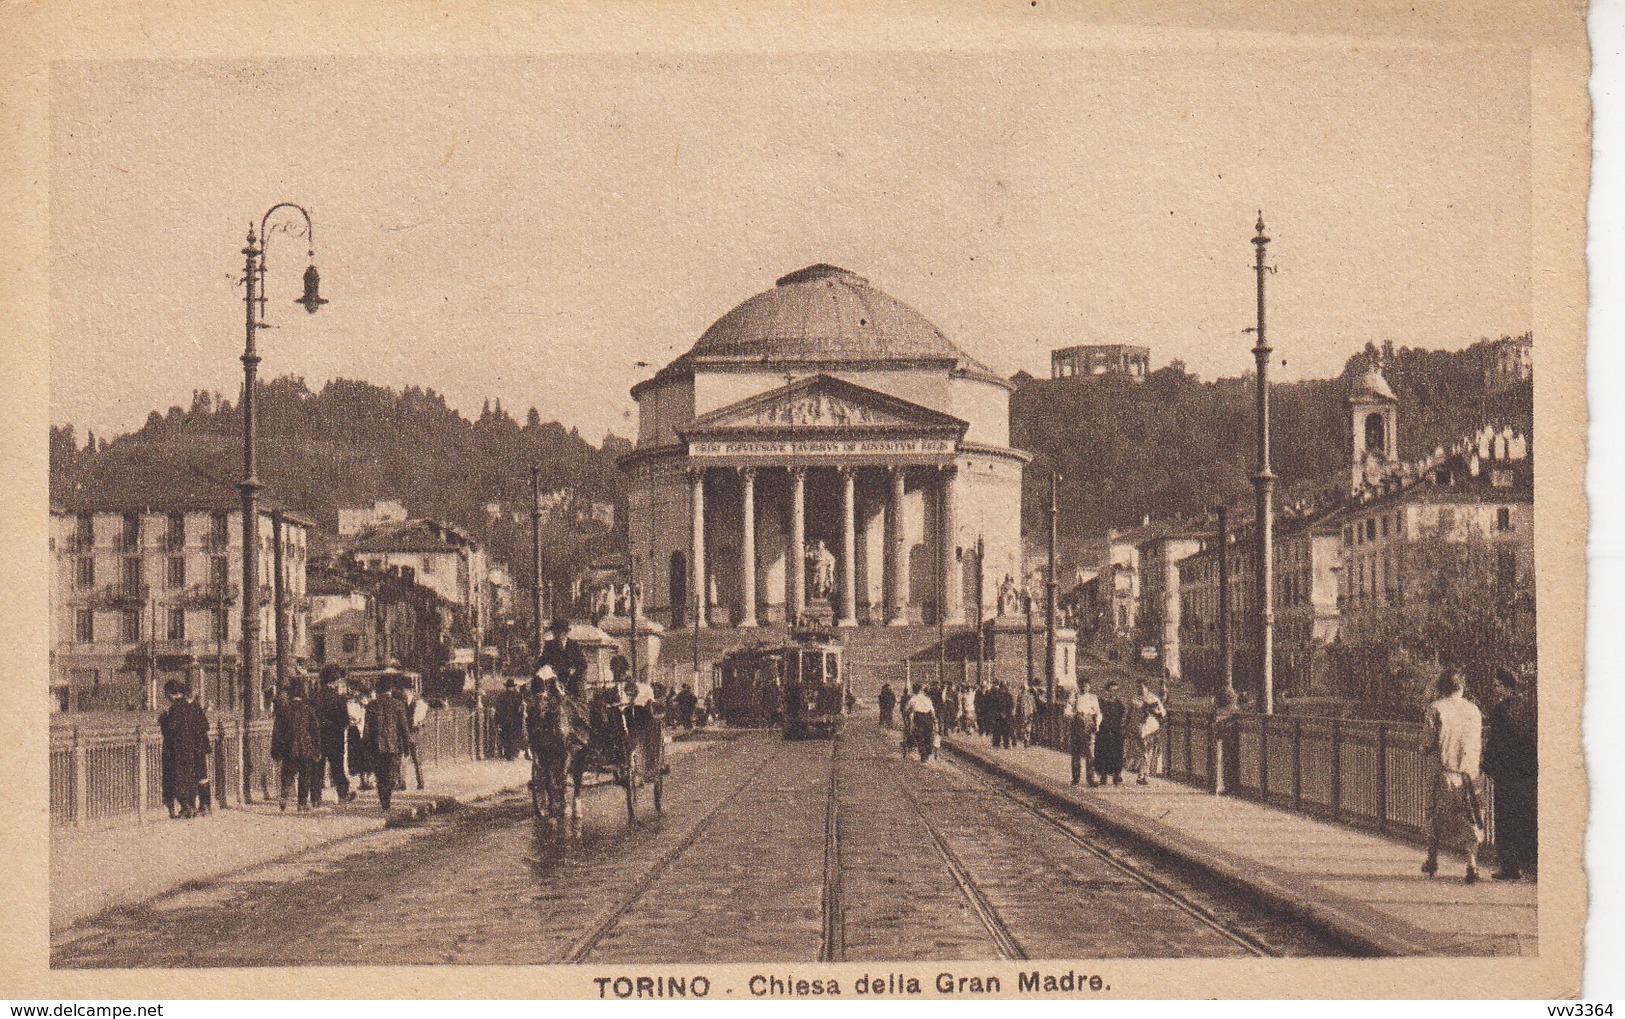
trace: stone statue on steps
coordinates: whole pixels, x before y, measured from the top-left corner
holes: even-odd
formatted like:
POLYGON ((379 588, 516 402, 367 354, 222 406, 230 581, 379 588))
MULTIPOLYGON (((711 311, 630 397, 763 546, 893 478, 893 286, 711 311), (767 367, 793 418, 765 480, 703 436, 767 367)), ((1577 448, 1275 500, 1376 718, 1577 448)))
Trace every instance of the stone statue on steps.
POLYGON ((998 616, 1003 617, 1018 615, 1020 611, 1020 593, 1014 580, 1010 574, 1006 574, 1000 584, 998 595, 998 616))

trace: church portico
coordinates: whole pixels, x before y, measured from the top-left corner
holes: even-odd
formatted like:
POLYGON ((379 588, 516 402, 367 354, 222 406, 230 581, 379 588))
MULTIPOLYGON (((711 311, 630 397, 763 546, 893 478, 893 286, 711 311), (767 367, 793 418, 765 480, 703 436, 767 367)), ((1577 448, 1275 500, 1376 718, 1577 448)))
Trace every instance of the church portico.
POLYGON ((991 537, 1002 558, 1019 558, 1019 485, 1026 454, 1000 446, 966 442, 967 433, 1002 436, 1005 422, 975 424, 940 407, 1007 407, 1004 381, 958 352, 925 321, 844 271, 825 266, 797 272, 718 322, 694 349, 637 389, 644 441, 622 463, 634 480, 629 540, 648 612, 674 625, 757 627, 809 619, 840 627, 965 621, 965 548, 976 546, 975 522, 994 517, 991 537), (698 414, 684 397, 706 373, 726 374, 743 368, 762 390, 732 384, 738 400, 698 414), (936 407, 857 383, 911 373, 923 380, 908 391, 938 396, 936 407), (998 398, 953 396, 962 387, 993 391, 998 398), (988 473, 989 461, 1001 461, 1006 469, 988 473), (823 322, 833 305, 838 322, 823 322), (990 479, 999 490, 987 501, 990 479))

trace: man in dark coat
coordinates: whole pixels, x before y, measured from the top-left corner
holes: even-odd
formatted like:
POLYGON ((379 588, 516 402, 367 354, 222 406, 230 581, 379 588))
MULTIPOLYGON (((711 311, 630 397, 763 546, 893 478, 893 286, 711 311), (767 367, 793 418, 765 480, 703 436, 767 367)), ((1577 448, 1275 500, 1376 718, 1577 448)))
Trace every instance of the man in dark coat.
POLYGON ((207 776, 207 759, 209 751, 208 724, 203 708, 186 699, 186 689, 181 683, 172 680, 165 684, 164 691, 170 703, 158 720, 163 739, 162 760, 163 797, 171 817, 195 817, 198 788, 207 776))
POLYGON ((989 727, 992 737, 992 745, 996 748, 1010 748, 1012 744, 1012 718, 1014 710, 1014 698, 1003 681, 998 681, 989 691, 986 699, 989 715, 989 727))
POLYGON ((877 698, 880 714, 880 721, 882 726, 887 728, 891 727, 896 701, 896 695, 889 683, 887 682, 882 685, 877 698))
POLYGON ((1125 715, 1126 709, 1118 694, 1118 684, 1114 681, 1108 681, 1105 688, 1105 696, 1100 700, 1101 718, 1095 741, 1095 766, 1104 785, 1108 777, 1113 784, 1120 785, 1124 759, 1125 715))
POLYGON ((345 759, 346 737, 350 724, 348 698, 339 688, 344 675, 341 667, 329 664, 321 670, 319 687, 311 705, 318 718, 322 759, 316 769, 316 780, 312 802, 317 804, 321 803, 326 774, 330 776, 338 799, 342 801, 354 799, 355 794, 350 788, 345 759))
POLYGON ((1501 868, 1493 875, 1497 880, 1516 880, 1536 864, 1538 840, 1537 787, 1538 767, 1537 716, 1533 692, 1511 670, 1497 669, 1495 687, 1500 699, 1487 718, 1488 734, 1481 762, 1482 771, 1492 777, 1496 849, 1501 868))
POLYGON ((504 690, 496 697, 495 718, 501 750, 506 760, 514 760, 520 755, 524 725, 524 704, 515 681, 510 678, 505 681, 504 690))
POLYGON ((400 679, 387 674, 379 677, 377 694, 367 705, 363 737, 371 756, 381 808, 387 812, 401 772, 402 755, 407 752, 411 741, 410 723, 405 702, 393 695, 393 689, 400 679))
POLYGON ((309 810, 318 797, 317 788, 323 764, 321 723, 315 710, 304 697, 302 685, 295 684, 288 698, 279 701, 273 722, 271 757, 280 764, 280 809, 285 811, 290 794, 297 786, 297 808, 301 811, 309 810))
POLYGON ((678 720, 685 730, 692 730, 694 726, 694 717, 698 699, 689 683, 684 683, 675 698, 675 704, 678 720))
POLYGON ((583 697, 587 667, 586 657, 577 642, 569 638, 570 625, 567 619, 557 618, 552 621, 549 628, 550 637, 544 642, 534 670, 538 670, 544 665, 550 666, 571 696, 579 699, 583 697))

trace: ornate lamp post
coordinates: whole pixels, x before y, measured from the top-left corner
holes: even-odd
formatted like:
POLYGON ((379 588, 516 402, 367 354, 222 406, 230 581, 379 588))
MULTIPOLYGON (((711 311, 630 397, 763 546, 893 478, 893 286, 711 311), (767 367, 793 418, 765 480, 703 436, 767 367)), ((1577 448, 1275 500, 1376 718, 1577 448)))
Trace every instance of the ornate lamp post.
POLYGON ((1260 683, 1260 712, 1273 715, 1273 620, 1273 520, 1272 497, 1275 478, 1270 465, 1270 414, 1268 362, 1272 350, 1266 342, 1264 290, 1266 247, 1270 240, 1265 234, 1260 211, 1253 242, 1256 250, 1257 298, 1256 344, 1253 350, 1257 365, 1256 409, 1257 413, 1257 469, 1252 479, 1256 489, 1257 584, 1256 595, 1258 618, 1258 672, 1260 683))
MULTIPOLYGON (((263 215, 257 236, 251 223, 245 249, 245 348, 241 360, 244 370, 243 411, 244 433, 244 478, 240 484, 243 528, 242 654, 243 676, 242 704, 245 723, 252 721, 259 715, 261 695, 261 654, 259 568, 258 493, 262 485, 257 476, 256 433, 256 374, 260 358, 256 351, 256 332, 267 327, 264 287, 270 220, 279 210, 294 210, 303 218, 308 258, 314 259, 312 222, 308 211, 298 205, 285 202, 273 206, 263 215)), ((294 301, 313 315, 327 301, 319 296, 319 275, 312 261, 303 275, 304 295, 294 301)), ((243 784, 245 791, 250 787, 250 756, 244 739, 243 784)))

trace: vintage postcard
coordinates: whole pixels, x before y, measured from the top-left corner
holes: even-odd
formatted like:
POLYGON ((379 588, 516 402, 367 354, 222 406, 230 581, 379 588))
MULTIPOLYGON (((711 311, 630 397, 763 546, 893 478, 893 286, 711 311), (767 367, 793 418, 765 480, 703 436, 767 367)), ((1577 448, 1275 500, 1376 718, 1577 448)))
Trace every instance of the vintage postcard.
POLYGON ((1237 997, 1571 997, 1579 992, 1586 778, 1582 764, 1588 49, 1579 5, 1338 5, 976 3, 723 5, 40 4, 3 10, 7 452, 4 728, 4 982, 20 996, 498 996, 676 1000, 1237 997))

